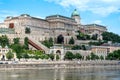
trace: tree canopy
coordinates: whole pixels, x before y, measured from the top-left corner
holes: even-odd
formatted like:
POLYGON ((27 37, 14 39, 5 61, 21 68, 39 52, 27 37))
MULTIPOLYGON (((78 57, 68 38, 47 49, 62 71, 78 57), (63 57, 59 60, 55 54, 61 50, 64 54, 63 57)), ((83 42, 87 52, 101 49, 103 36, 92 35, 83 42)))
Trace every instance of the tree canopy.
POLYGON ((65 59, 70 60, 74 59, 74 54, 73 53, 68 51, 68 53, 67 51, 64 57, 65 59))
POLYGON ((49 48, 53 46, 53 39, 51 38, 48 39, 50 40, 46 40, 41 43, 43 44, 47 47, 49 48))
POLYGON ((95 35, 92 35, 91 39, 93 40, 97 40, 98 36, 98 34, 93 34, 95 35))
POLYGON ((28 38, 26 36, 24 39, 24 48, 28 50, 29 48, 28 42, 28 38))
POLYGON ((13 39, 14 43, 15 44, 19 44, 19 42, 20 38, 15 38, 13 39))
POLYGON ((78 53, 76 53, 75 56, 76 59, 82 59, 82 55, 78 53))
POLYGON ((85 34, 80 32, 81 31, 78 31, 78 35, 76 35, 78 40, 90 40, 91 39, 90 35, 85 34))
POLYGON ((120 50, 117 50, 113 52, 108 54, 106 58, 108 60, 120 60, 120 50))
POLYGON ((103 40, 108 41, 112 41, 114 43, 116 42, 120 43, 120 36, 117 34, 110 32, 104 32, 103 34, 102 32, 103 40))
POLYGON ((14 54, 10 51, 6 54, 7 59, 10 60, 13 58, 14 58, 14 54))
POLYGON ((70 40, 69 39, 69 44, 74 44, 75 42, 72 36, 70 40))
POLYGON ((7 46, 5 45, 9 46, 9 40, 7 36, 6 35, 2 35, 1 37, 0 35, 0 45, 3 47, 7 46))

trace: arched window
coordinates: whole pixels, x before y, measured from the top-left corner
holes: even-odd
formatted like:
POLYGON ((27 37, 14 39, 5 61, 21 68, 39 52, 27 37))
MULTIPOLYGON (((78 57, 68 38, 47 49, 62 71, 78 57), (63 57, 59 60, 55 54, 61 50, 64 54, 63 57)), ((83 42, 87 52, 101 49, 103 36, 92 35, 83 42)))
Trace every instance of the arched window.
POLYGON ((64 39, 63 35, 59 35, 57 38, 57 43, 60 44, 64 43, 64 39))

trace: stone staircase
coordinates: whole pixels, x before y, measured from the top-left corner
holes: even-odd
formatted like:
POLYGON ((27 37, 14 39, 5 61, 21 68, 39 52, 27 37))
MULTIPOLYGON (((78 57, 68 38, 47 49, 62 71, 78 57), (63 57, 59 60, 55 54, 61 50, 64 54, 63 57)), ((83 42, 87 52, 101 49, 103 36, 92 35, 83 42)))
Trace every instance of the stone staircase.
POLYGON ((40 42, 39 42, 33 38, 29 36, 27 36, 28 38, 28 43, 38 50, 42 50, 45 51, 46 54, 50 53, 49 52, 49 48, 48 48, 45 46, 40 42))

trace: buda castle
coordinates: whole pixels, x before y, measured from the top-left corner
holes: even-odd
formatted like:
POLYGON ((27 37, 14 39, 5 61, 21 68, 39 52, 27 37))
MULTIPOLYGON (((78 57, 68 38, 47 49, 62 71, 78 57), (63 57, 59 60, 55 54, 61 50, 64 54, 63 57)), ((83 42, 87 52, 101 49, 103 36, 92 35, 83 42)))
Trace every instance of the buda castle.
POLYGON ((50 38, 50 37, 54 38, 54 40, 55 42, 57 38, 60 34, 61 35, 64 37, 64 44, 66 44, 68 43, 70 38, 73 37, 75 40, 76 38, 77 31, 79 31, 85 34, 91 35, 98 34, 98 39, 102 39, 101 35, 102 33, 107 31, 106 26, 104 26, 96 24, 89 24, 85 25, 81 24, 81 19, 78 11, 75 9, 71 15, 71 17, 68 17, 60 15, 52 15, 48 16, 44 19, 39 18, 35 17, 33 17, 27 14, 23 14, 19 16, 15 17, 11 16, 6 17, 6 18, 3 23, 0 23, 0 35, 7 35, 12 43, 13 38, 19 37, 21 39, 21 43, 25 37, 28 36, 35 40, 36 41, 43 41, 50 38), (29 35, 27 32, 26 34, 26 29, 28 29, 30 30, 29 35))

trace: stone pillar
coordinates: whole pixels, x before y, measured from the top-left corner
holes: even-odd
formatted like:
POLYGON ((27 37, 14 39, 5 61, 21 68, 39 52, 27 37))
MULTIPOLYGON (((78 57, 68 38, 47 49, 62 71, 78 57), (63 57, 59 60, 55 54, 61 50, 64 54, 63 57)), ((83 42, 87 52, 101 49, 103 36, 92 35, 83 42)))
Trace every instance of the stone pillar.
POLYGON ((53 46, 53 50, 54 56, 54 61, 56 61, 56 53, 55 46, 53 46))
POLYGON ((62 47, 61 50, 61 58, 60 56, 61 60, 64 60, 64 54, 65 56, 64 47, 62 47))

